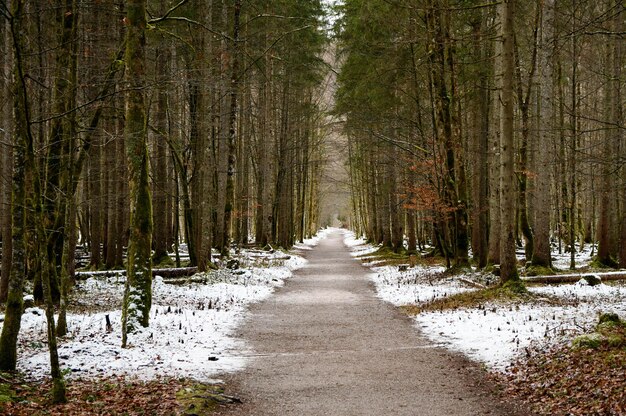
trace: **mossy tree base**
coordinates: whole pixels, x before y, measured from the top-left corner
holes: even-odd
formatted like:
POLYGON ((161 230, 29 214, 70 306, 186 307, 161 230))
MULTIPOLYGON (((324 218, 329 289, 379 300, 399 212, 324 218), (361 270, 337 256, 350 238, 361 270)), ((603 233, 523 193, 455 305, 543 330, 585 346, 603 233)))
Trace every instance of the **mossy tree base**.
POLYGON ((555 270, 550 267, 544 266, 534 265, 530 265, 530 266, 526 268, 526 276, 549 276, 554 275, 556 274, 555 270))
POLYGON ((508 291, 514 294, 525 294, 529 293, 523 281, 518 278, 516 279, 512 279, 507 281, 502 284, 502 289, 506 291, 508 291))
POLYGON ((619 264, 613 259, 612 258, 602 259, 597 256, 591 261, 590 266, 593 268, 598 268, 603 269, 610 268, 615 269, 619 268, 619 264))

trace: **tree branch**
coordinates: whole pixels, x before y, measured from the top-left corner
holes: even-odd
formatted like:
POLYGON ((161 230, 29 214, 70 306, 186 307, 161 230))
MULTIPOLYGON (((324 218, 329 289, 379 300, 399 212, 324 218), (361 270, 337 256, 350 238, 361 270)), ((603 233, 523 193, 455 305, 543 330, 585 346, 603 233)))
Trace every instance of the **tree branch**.
POLYGON ((175 11, 189 1, 187 0, 181 0, 180 2, 168 10, 162 17, 150 19, 148 22, 150 24, 155 24, 165 20, 175 11))

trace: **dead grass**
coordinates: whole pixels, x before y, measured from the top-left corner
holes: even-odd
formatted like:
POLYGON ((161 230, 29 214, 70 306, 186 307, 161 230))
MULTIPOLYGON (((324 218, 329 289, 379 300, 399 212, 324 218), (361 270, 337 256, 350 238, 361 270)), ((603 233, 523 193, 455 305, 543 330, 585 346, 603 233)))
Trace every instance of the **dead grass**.
POLYGON ((523 292, 511 290, 508 288, 497 287, 455 294, 444 298, 440 298, 428 303, 420 305, 406 305, 399 307, 408 315, 413 316, 425 312, 451 310, 462 308, 483 308, 487 304, 518 304, 532 302, 538 302, 554 304, 564 303, 557 298, 536 295, 529 292, 523 292))

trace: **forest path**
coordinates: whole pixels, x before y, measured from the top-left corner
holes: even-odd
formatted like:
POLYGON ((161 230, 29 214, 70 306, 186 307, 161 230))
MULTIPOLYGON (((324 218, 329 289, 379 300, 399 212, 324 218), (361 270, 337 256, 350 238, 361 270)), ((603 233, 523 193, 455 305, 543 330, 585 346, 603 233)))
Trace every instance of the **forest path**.
POLYGON ((229 393, 240 397, 244 403, 220 411, 224 415, 356 415, 422 415, 511 415, 518 414, 487 391, 484 372, 465 359, 435 346, 419 333, 410 320, 391 305, 376 298, 374 288, 367 276, 368 270, 351 257, 340 232, 333 232, 305 255, 310 262, 268 300, 253 306, 240 334, 254 350, 254 357, 244 371, 225 377, 229 393))

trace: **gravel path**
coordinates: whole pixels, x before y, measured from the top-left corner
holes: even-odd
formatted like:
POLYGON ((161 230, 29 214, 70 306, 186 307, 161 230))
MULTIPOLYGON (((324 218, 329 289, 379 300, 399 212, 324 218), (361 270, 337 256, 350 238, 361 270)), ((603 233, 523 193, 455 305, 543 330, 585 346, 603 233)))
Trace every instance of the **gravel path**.
POLYGON ((528 413, 519 412, 490 393, 483 371, 465 359, 433 345, 415 329, 411 320, 392 306, 376 298, 374 289, 367 276, 368 271, 349 255, 340 232, 334 232, 306 254, 309 264, 302 269, 268 300, 251 308, 251 315, 241 330, 241 334, 255 353, 246 370, 226 378, 227 392, 242 399, 243 403, 221 411, 222 415, 355 415, 413 415, 425 416, 434 415, 520 415, 528 413))

